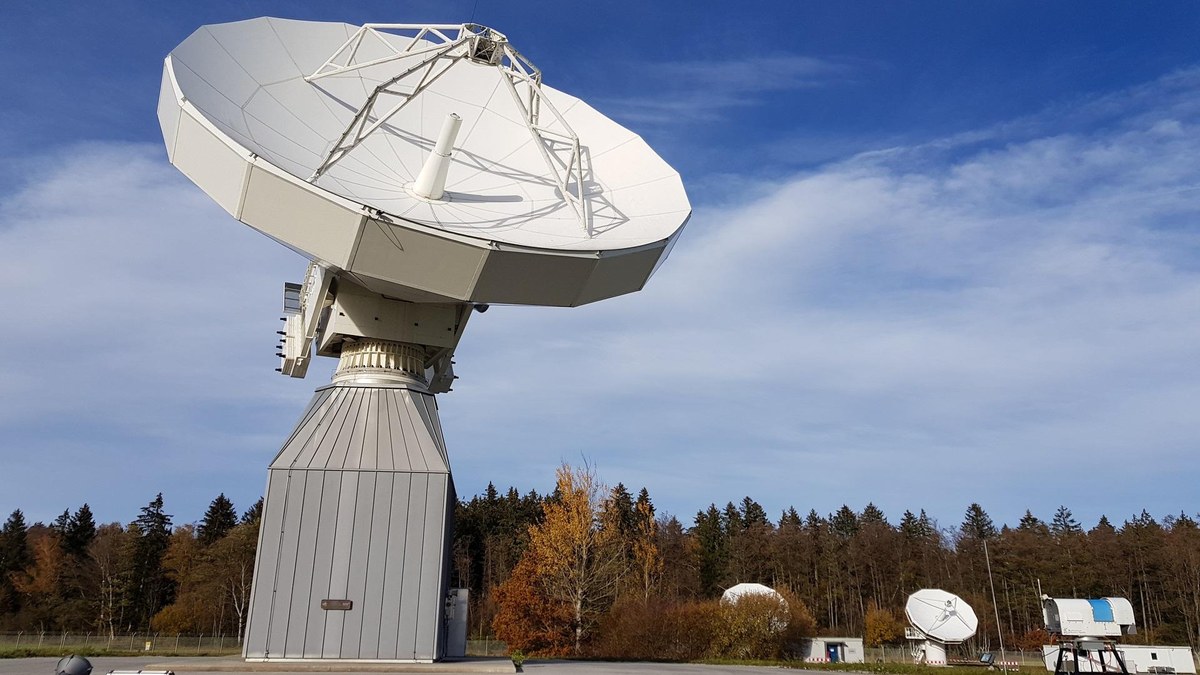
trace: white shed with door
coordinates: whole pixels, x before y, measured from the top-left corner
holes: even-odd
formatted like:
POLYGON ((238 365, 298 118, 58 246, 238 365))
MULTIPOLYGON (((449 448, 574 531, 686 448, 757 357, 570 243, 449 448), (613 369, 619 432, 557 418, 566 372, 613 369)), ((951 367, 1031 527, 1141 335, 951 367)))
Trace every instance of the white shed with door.
POLYGON ((804 644, 804 661, 808 663, 864 663, 864 658, 863 638, 845 637, 814 637, 806 640, 804 644))

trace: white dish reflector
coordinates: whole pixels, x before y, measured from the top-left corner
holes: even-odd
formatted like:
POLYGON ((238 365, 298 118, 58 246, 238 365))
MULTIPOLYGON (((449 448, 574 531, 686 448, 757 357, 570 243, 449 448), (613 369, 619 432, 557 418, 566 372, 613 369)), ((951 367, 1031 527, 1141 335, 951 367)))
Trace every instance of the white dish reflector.
MULTIPOLYGON (((670 238, 685 221, 691 209, 679 177, 642 139, 574 97, 541 84, 539 101, 530 102, 528 82, 513 81, 512 69, 451 54, 426 66, 421 60, 472 25, 416 27, 373 23, 368 27, 264 18, 202 27, 170 53, 174 81, 183 97, 223 135, 271 164, 332 193, 387 214, 454 233, 505 243, 547 249, 591 251, 633 248, 670 238), (442 198, 430 201, 412 190, 449 114, 462 118, 442 198), (378 87, 411 70, 410 74, 379 94, 365 125, 372 126, 412 93, 412 99, 328 167, 327 160, 378 87), (581 185, 567 184, 570 192, 582 192, 588 208, 586 223, 563 195, 552 164, 570 162, 569 135, 573 130, 581 146, 581 185), (531 132, 525 121, 535 107, 540 138, 531 132)), ((524 62, 516 64, 534 79, 542 76, 524 62)))
POLYGON ((912 625, 930 638, 948 644, 963 642, 974 635, 978 627, 978 619, 973 609, 958 596, 940 589, 922 589, 909 596, 905 609, 906 615, 912 625))

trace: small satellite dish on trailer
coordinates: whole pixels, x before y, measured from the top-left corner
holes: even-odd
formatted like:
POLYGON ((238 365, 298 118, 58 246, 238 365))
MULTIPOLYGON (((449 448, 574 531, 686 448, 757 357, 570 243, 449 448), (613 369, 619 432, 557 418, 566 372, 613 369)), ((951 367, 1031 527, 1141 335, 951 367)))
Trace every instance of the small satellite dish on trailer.
POLYGON ((477 24, 341 24, 262 18, 199 28, 165 58, 158 113, 169 160, 235 218, 309 258, 303 283, 285 285, 282 339, 277 349, 282 375, 304 377, 313 353, 340 359, 331 386, 319 388, 299 424, 271 465, 243 653, 247 660, 431 661, 463 653, 449 646, 444 615, 455 590, 448 588, 450 525, 456 498, 434 394, 450 391, 452 358, 472 311, 493 304, 576 306, 640 290, 667 256, 691 213, 680 176, 641 139, 580 100, 543 84, 541 71, 500 32, 477 24))
POLYGON ((958 596, 940 589, 922 589, 909 596, 905 608, 906 615, 911 625, 925 635, 945 644, 961 643, 974 635, 978 627, 978 619, 973 609, 958 596))

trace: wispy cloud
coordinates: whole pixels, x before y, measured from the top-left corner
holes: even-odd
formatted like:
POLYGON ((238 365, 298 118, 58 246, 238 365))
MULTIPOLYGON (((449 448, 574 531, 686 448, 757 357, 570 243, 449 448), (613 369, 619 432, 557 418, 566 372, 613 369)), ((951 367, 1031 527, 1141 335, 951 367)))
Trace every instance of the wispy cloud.
POLYGON ((639 96, 609 98, 598 101, 606 110, 625 122, 642 126, 691 122, 710 122, 720 119, 729 108, 758 105, 765 93, 821 87, 843 82, 852 78, 859 67, 847 61, 828 60, 799 55, 786 54, 725 59, 711 59, 628 65, 623 71, 636 72, 643 82, 645 93, 639 96))
POLYGON ((269 372, 282 281, 301 276, 304 262, 280 246, 234 222, 164 162, 161 149, 151 145, 79 144, 25 163, 25 187, 0 199, 0 283, 5 287, 6 347, 0 364, 0 454, 0 508, 26 508, 34 518, 87 499, 103 515, 126 515, 164 489, 181 513, 196 514, 218 492, 225 489, 241 503, 258 498, 263 460, 272 454, 307 392, 288 389, 269 372), (64 494, 49 484, 76 486, 64 494))

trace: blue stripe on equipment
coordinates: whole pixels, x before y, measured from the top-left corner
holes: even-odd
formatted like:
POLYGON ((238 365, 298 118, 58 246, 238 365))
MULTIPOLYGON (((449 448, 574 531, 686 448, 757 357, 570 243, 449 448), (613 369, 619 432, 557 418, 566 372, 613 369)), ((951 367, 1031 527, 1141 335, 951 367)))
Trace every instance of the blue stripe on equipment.
POLYGON ((1106 599, 1089 599, 1088 601, 1092 607, 1093 617, 1096 622, 1114 622, 1114 617, 1112 607, 1106 599))

